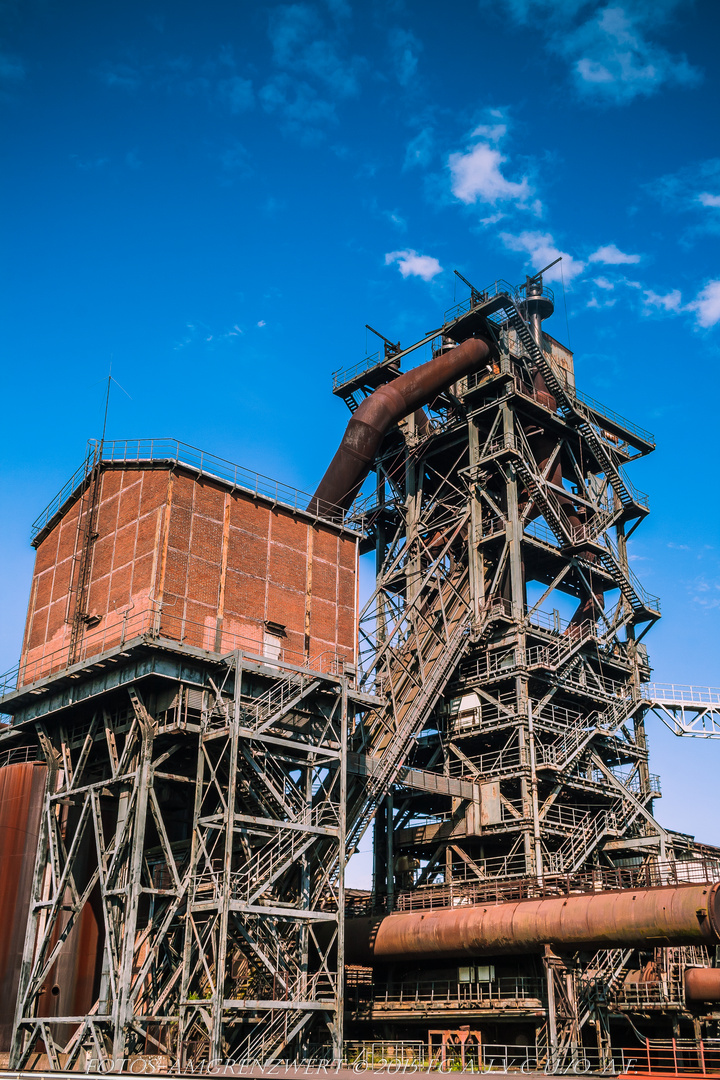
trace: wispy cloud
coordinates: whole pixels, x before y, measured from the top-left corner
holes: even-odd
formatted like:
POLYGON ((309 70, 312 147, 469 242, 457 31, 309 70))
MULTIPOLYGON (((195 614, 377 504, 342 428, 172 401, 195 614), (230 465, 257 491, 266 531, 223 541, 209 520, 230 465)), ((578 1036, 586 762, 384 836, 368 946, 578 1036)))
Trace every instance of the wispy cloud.
POLYGON ((669 315, 692 314, 697 329, 709 329, 720 323, 720 278, 707 282, 694 299, 687 303, 683 303, 680 290, 674 289, 664 294, 660 294, 650 289, 643 290, 642 296, 645 314, 659 313, 669 315))
POLYGON ((720 232, 720 158, 713 158, 687 165, 676 171, 658 178, 646 186, 646 190, 657 199, 666 211, 690 214, 696 220, 686 236, 692 238, 695 234, 720 232))
POLYGON ((544 274, 546 281, 562 280, 569 282, 584 271, 585 263, 559 248, 556 244, 551 234, 532 231, 524 231, 519 234, 501 233, 500 238, 508 249, 526 254, 529 268, 537 271, 562 256, 562 271, 559 263, 544 274))
POLYGON ((395 76, 399 84, 404 87, 409 86, 414 80, 416 76, 419 56, 423 48, 422 44, 412 32, 404 29, 397 28, 390 31, 389 36, 389 44, 395 76))
POLYGON ((227 79, 221 80, 218 84, 217 90, 219 99, 226 102, 232 114, 238 114, 252 109, 254 102, 254 94, 252 81, 235 75, 227 79))
POLYGON ((429 165, 432 158, 434 146, 434 137, 432 128, 428 126, 421 129, 414 137, 407 146, 404 160, 403 169, 409 169, 416 166, 425 167, 429 165))
POLYGON ((586 98, 613 104, 625 104, 640 96, 650 96, 666 85, 694 86, 701 80, 701 72, 689 63, 684 55, 673 54, 656 40, 658 32, 675 11, 682 8, 681 0, 656 0, 651 5, 645 0, 620 0, 608 3, 584 0, 505 0, 507 8, 517 22, 537 26, 544 35, 549 49, 567 62, 576 88, 586 98))
POLYGON ((186 323, 184 336, 174 344, 174 349, 178 351, 192 347, 199 347, 212 351, 219 347, 224 347, 236 343, 244 335, 241 327, 237 324, 226 330, 216 331, 203 322, 186 323))
POLYGON ((226 175, 225 182, 232 182, 232 178, 244 179, 252 175, 253 170, 251 157, 247 149, 239 140, 230 139, 219 153, 219 160, 226 175))
POLYGON ((267 80, 259 95, 264 110, 279 117, 286 132, 297 136, 307 142, 316 142, 324 136, 323 127, 337 123, 337 103, 359 94, 360 77, 366 66, 364 59, 347 53, 345 21, 349 13, 344 4, 331 4, 332 23, 320 8, 311 4, 301 2, 277 6, 270 13, 268 31, 272 46, 274 63, 278 71, 267 80))
POLYGON ((84 172, 98 171, 103 169, 109 164, 110 158, 103 156, 92 158, 82 158, 75 154, 70 154, 70 160, 76 168, 84 172))
POLYGON ((141 89, 203 99, 211 106, 223 106, 234 114, 242 113, 254 107, 254 92, 251 80, 238 73, 232 50, 223 47, 215 57, 195 63, 184 56, 170 56, 160 57, 152 63, 140 63, 133 60, 104 61, 97 70, 97 76, 104 85, 111 89, 134 93, 141 89))
POLYGON ((437 274, 441 273, 443 268, 437 259, 431 256, 421 255, 411 248, 406 250, 389 252, 385 256, 385 265, 391 265, 396 263, 403 277, 416 276, 427 282, 432 280, 437 274))
POLYGON ((7 83, 17 83, 23 80, 26 74, 25 65, 19 57, 6 53, 0 53, 0 82, 7 83))
POLYGON ((316 90, 306 82, 281 73, 264 85, 260 91, 259 97, 265 112, 279 116, 287 133, 299 136, 303 141, 314 142, 323 137, 321 128, 329 124, 337 124, 338 120, 334 103, 320 96, 316 90))
POLYGON ((102 64, 98 72, 100 80, 107 86, 111 88, 119 88, 125 90, 133 91, 139 88, 143 81, 144 73, 139 68, 126 63, 118 62, 107 62, 102 64))
POLYGON ((588 262, 598 262, 607 265, 638 264, 641 260, 640 254, 627 254, 623 252, 613 243, 608 245, 602 246, 588 256, 588 262))
POLYGON ((653 310, 668 313, 676 313, 683 310, 682 303, 682 296, 680 290, 674 289, 664 294, 659 294, 651 289, 647 289, 643 291, 643 302, 647 310, 653 310))

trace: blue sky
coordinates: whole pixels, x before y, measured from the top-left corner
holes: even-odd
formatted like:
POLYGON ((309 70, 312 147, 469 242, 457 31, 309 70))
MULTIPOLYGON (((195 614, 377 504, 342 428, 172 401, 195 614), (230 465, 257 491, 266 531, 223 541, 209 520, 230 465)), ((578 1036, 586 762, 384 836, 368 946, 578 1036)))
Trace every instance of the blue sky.
MULTIPOLYGON (((720 151, 717 132, 720 7, 714 0, 459 0, 455 4, 310 0, 294 3, 107 1, 6 0, 0 7, 0 114, 2 125, 2 335, 4 384, 1 660, 7 669, 17 659, 33 558, 28 526, 81 460, 87 438, 99 435, 108 367, 127 393, 112 390, 108 437, 173 436, 312 491, 348 420, 345 406, 330 394, 330 371, 361 361, 368 345, 365 322, 406 345, 437 325, 457 294, 453 267, 481 286, 500 276, 514 282, 563 253, 562 278, 554 271, 558 310, 546 329, 575 349, 579 386, 657 433, 658 451, 632 469, 632 477, 651 497, 652 514, 631 543, 634 568, 648 588, 662 596, 665 617, 647 638, 657 680, 719 685, 720 547, 716 485, 716 387, 720 350, 720 151)), ((664 776, 661 821, 718 843, 716 780, 720 744, 675 739, 656 722, 650 729, 653 768, 664 776)))

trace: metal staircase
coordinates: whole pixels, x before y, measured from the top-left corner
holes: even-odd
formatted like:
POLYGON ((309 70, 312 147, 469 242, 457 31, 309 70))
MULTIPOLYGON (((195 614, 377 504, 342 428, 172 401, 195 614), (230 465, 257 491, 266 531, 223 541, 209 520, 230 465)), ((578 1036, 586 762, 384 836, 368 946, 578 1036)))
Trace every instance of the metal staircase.
POLYGON ((620 984, 627 965, 634 953, 634 949, 598 950, 578 979, 578 1029, 582 1028, 597 1010, 598 1005, 606 1004, 620 984))
POLYGON ((421 731, 454 671, 470 639, 472 612, 470 605, 468 572, 465 567, 460 573, 449 577, 439 588, 433 610, 424 617, 427 625, 419 646, 412 636, 388 658, 390 683, 386 708, 368 714, 365 719, 365 737, 369 755, 375 759, 374 769, 362 791, 350 803, 348 817, 348 851, 354 851, 369 825, 380 801, 394 782, 412 744, 413 737, 421 731))
POLYGON ((573 419, 579 432, 583 435, 621 503, 623 510, 630 511, 632 516, 647 513, 647 496, 636 490, 624 475, 609 451, 598 436, 591 421, 591 413, 577 398, 558 376, 551 360, 547 358, 536 342, 527 324, 518 310, 513 298, 508 295, 503 309, 509 325, 515 331, 527 354, 539 370, 549 391, 556 399, 559 413, 566 419, 573 419))
POLYGON ((658 598, 647 592, 639 582, 632 570, 628 567, 624 568, 621 564, 618 551, 610 536, 606 533, 604 540, 606 546, 600 549, 600 558, 605 568, 617 584, 636 617, 643 619, 650 618, 660 618, 660 602, 658 598))

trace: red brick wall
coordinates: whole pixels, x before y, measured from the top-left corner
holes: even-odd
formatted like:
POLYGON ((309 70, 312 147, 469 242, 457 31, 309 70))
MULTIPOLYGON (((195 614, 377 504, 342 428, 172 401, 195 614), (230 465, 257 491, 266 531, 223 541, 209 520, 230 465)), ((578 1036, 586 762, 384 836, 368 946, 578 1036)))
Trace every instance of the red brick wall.
MULTIPOLYGON (((108 467, 103 470, 86 613, 97 623, 85 630, 81 657, 93 655, 156 626, 162 635, 205 649, 224 651, 240 648, 262 652, 266 621, 286 627, 286 636, 280 639, 287 660, 298 664, 324 653, 355 659, 356 542, 350 535, 211 480, 166 467, 108 467)), ((27 621, 21 682, 27 682, 67 664, 72 604, 69 593, 78 533, 78 499, 39 544, 27 621)))

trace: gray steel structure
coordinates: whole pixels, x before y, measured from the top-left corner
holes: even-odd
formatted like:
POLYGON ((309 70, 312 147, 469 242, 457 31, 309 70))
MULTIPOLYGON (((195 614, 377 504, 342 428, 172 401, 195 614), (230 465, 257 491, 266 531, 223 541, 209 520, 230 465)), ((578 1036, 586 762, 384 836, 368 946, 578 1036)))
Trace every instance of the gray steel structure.
POLYGON ((14 1068, 31 1067, 44 1054, 51 1069, 84 1067, 94 1059, 102 1069, 137 1054, 156 1054, 179 1063, 229 1057, 273 1059, 290 1045, 297 1054, 311 1041, 329 1043, 339 1055, 343 1038, 344 874, 348 721, 363 698, 352 691, 353 670, 318 671, 240 652, 217 656, 148 632, 5 697, 2 705, 14 713, 14 725, 0 736, 4 748, 38 741, 48 777, 16 1011, 11 1060, 14 1068), (98 923, 102 945, 97 957, 80 957, 95 988, 92 1007, 82 1016, 69 1014, 64 1000, 49 993, 57 965, 89 906, 98 923))

